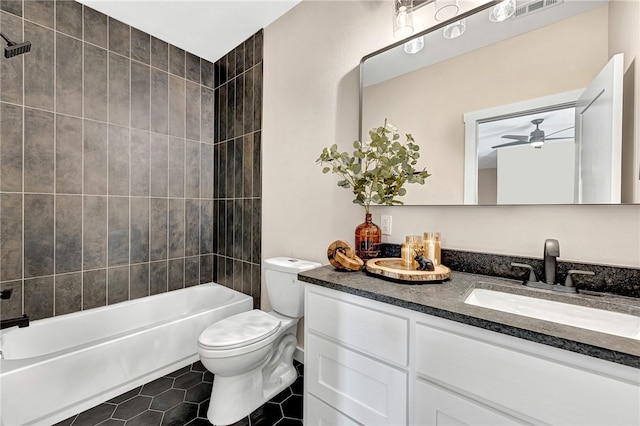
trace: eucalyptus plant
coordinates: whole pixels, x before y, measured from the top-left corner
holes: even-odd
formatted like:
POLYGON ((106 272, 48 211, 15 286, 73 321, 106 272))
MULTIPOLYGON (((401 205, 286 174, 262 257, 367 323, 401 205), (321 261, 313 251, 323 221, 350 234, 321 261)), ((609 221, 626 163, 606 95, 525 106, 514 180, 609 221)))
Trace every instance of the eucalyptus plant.
POLYGON ((384 125, 380 127, 374 128, 369 131, 370 142, 353 141, 354 150, 352 155, 347 152, 340 152, 336 144, 324 149, 316 162, 324 166, 322 170, 325 174, 331 172, 339 175, 342 179, 337 182, 337 186, 352 190, 355 196, 353 203, 364 206, 367 214, 371 204, 398 205, 404 204, 396 198, 407 194, 404 185, 408 183, 425 184, 425 179, 431 176, 425 169, 418 171, 415 167, 420 156, 419 152, 420 148, 415 142, 411 134, 406 134, 406 141, 401 143, 399 134, 385 120, 384 125))

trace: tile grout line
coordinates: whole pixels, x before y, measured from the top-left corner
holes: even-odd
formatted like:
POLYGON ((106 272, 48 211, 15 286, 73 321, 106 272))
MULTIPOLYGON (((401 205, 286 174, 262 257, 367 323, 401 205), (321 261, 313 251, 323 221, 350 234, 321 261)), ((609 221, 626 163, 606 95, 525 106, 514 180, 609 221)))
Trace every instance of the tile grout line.
MULTIPOLYGON (((25 198, 24 194, 25 186, 25 150, 24 137, 26 129, 25 120, 26 122, 26 108, 24 107, 25 101, 26 91, 24 79, 25 61, 25 57, 21 57, 23 78, 22 79, 22 150, 22 180, 21 195, 22 209, 20 217, 21 221, 21 258, 22 292, 22 314, 25 314, 26 305, 25 302, 26 297, 25 272, 26 267, 25 244, 25 221, 24 217, 25 205, 25 198)), ((25 36, 25 31, 24 18, 21 22, 22 30, 23 40, 25 36)), ((24 16, 24 3, 22 3, 22 16, 24 16)))
POLYGON ((57 72, 58 46, 55 29, 56 23, 56 3, 54 0, 53 7, 53 12, 54 18, 53 27, 53 44, 54 48, 53 59, 53 89, 54 93, 53 106, 53 166, 53 246, 53 304, 52 309, 54 318, 56 315, 56 286, 57 260, 58 256, 57 249, 57 222, 58 204, 59 200, 56 193, 57 189, 57 121, 56 112, 58 108, 57 101, 57 82, 58 76, 57 72))
MULTIPOLYGON (((80 243, 81 247, 80 260, 81 288, 80 297, 80 311, 85 311, 85 295, 84 252, 84 231, 85 225, 84 221, 85 211, 85 187, 84 183, 85 163, 85 149, 84 145, 85 131, 85 122, 83 118, 81 120, 81 179, 80 186, 81 184, 81 239, 80 243)), ((82 40, 80 40, 82 57, 81 70, 82 75, 81 78, 81 111, 82 117, 86 116, 85 115, 85 47, 84 40, 85 36, 84 29, 85 25, 84 16, 84 5, 80 4, 80 9, 81 19, 80 23, 81 27, 81 34, 82 40)))
POLYGON ((106 49, 105 53, 106 71, 105 77, 106 79, 106 111, 107 123, 105 123, 106 133, 106 195, 106 240, 106 277, 105 306, 109 306, 110 274, 110 240, 109 236, 110 232, 109 225, 109 208, 112 199, 109 196, 110 191, 109 166, 110 154, 109 156, 111 127, 108 123, 110 122, 110 77, 110 61, 109 38, 110 34, 109 21, 107 16, 106 23, 106 49))

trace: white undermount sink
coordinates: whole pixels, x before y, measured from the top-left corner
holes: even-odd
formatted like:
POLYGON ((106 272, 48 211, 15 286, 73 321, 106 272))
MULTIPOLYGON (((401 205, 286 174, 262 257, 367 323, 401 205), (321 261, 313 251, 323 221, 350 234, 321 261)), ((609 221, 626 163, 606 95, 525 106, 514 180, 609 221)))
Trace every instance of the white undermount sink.
POLYGON ((615 312, 543 299, 481 288, 474 288, 464 302, 468 304, 533 318, 591 330, 633 339, 640 340, 640 317, 628 314, 615 312))

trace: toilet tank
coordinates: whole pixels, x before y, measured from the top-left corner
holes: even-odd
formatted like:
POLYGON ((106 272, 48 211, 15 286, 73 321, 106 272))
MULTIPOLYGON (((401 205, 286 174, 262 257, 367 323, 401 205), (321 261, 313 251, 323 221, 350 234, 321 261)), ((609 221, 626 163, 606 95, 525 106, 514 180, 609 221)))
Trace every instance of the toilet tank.
POLYGON ((320 267, 320 263, 288 257, 277 257, 264 260, 265 278, 265 282, 271 306, 274 311, 289 317, 298 318, 304 316, 304 284, 297 279, 297 274, 304 271, 320 267))

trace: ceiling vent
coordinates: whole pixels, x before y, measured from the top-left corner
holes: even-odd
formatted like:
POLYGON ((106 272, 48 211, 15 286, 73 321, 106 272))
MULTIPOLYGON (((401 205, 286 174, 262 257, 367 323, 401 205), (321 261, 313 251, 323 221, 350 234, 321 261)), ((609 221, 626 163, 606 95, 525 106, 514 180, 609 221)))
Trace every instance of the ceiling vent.
POLYGON ((556 6, 563 3, 564 0, 519 0, 516 6, 516 10, 511 19, 516 19, 524 17, 537 12, 549 9, 551 7, 556 6))

